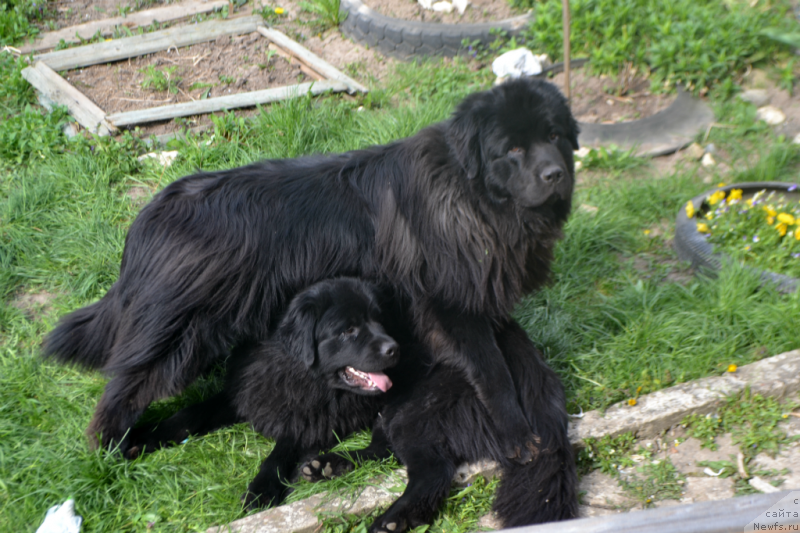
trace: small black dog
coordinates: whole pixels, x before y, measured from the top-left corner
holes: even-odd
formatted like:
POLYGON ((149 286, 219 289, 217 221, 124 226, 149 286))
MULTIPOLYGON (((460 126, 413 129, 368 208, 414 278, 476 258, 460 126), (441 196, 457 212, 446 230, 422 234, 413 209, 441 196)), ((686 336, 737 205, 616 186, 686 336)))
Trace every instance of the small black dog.
POLYGON ((301 468, 302 474, 309 482, 336 476, 353 469, 352 456, 357 461, 386 458, 392 453, 408 468, 408 484, 404 493, 369 529, 370 533, 397 533, 431 522, 441 503, 448 494, 458 464, 491 458, 502 465, 503 476, 495 498, 494 509, 506 528, 577 517, 577 477, 571 448, 566 438, 567 420, 563 387, 555 373, 547 367, 542 356, 516 322, 507 321, 497 327, 499 346, 514 378, 518 399, 529 422, 541 439, 536 442, 538 452, 531 462, 523 465, 508 459, 503 452, 507 445, 498 430, 498 422, 483 404, 461 370, 448 363, 435 363, 421 346, 412 347, 401 343, 404 354, 397 366, 389 371, 394 385, 387 395, 387 404, 373 427, 372 441, 367 448, 349 453, 347 458, 332 452, 312 459, 301 468), (561 413, 557 419, 542 415, 541 406, 547 404, 551 413, 561 413))
POLYGON ((347 278, 318 282, 300 293, 291 302, 272 339, 250 346, 237 346, 229 362, 225 385, 222 391, 200 403, 187 407, 166 420, 131 430, 125 456, 131 458, 183 440, 190 435, 202 435, 221 427, 242 421, 249 421, 257 431, 276 440, 275 448, 262 464, 259 473, 250 484, 244 499, 246 506, 255 507, 280 504, 286 493, 286 483, 302 459, 337 444, 337 438, 370 426, 383 403, 381 397, 393 384, 384 372, 398 361, 398 345, 385 331, 380 322, 380 310, 373 287, 363 281, 347 278))

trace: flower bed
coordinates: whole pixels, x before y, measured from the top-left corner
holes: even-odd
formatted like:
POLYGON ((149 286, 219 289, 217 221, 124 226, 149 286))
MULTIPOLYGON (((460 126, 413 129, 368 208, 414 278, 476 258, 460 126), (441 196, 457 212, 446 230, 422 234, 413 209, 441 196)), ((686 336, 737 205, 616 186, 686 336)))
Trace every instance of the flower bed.
POLYGON ((743 183, 721 187, 690 200, 677 216, 675 245, 680 258, 692 261, 695 267, 719 268, 722 258, 728 257, 765 272, 765 276, 778 282, 785 289, 794 290, 800 277, 800 191, 796 184, 776 183, 743 183))

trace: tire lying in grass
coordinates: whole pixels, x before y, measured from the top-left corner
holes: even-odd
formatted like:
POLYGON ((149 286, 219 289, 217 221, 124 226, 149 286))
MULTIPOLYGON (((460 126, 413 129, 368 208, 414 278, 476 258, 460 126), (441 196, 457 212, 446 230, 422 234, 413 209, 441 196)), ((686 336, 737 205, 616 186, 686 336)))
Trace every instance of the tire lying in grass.
MULTIPOLYGON (((697 218, 688 218, 684 204, 677 214, 675 231, 674 246, 680 259, 691 262, 695 270, 713 274, 719 271, 725 261, 732 260, 725 253, 715 252, 712 244, 708 242, 705 236, 697 230, 697 218)), ((707 200, 716 191, 723 191, 727 197, 728 193, 734 189, 741 189, 744 200, 762 190, 779 192, 790 198, 795 198, 800 196, 797 192, 790 192, 791 183, 773 182, 748 182, 733 184, 713 189, 691 199, 694 210, 700 213, 711 208, 707 200)), ((800 279, 773 272, 759 270, 754 268, 753 270, 759 273, 762 281, 774 283, 780 292, 787 293, 793 292, 800 287, 800 279)))
POLYGON ((471 43, 476 41, 485 46, 492 42, 496 37, 494 32, 498 29, 507 32, 510 36, 516 34, 528 25, 532 18, 529 14, 502 20, 473 24, 451 24, 429 23, 399 19, 385 16, 376 12, 363 4, 360 0, 341 0, 340 9, 343 13, 344 20, 340 25, 341 30, 350 38, 377 49, 383 54, 403 60, 410 60, 416 57, 431 56, 440 56, 453 57, 462 50, 464 41, 471 43))

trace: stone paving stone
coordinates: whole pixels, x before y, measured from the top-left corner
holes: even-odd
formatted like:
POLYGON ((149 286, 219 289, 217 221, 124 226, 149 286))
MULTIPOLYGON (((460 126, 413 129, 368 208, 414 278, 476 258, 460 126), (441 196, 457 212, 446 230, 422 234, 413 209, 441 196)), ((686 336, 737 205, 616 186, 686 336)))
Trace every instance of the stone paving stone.
POLYGON ((676 446, 671 446, 667 453, 670 460, 677 470, 685 475, 705 475, 703 471, 705 467, 696 464, 703 461, 731 461, 736 468, 736 458, 739 452, 738 446, 733 445, 731 434, 724 434, 716 438, 717 450, 713 451, 707 448, 701 448, 701 440, 691 437, 676 446))
POLYGON ((779 479, 785 480, 779 487, 780 490, 800 489, 800 446, 789 446, 784 448, 773 458, 765 453, 758 454, 750 465, 750 470, 758 469, 782 471, 787 468, 790 472, 784 475, 770 476, 759 476, 768 481, 779 479))

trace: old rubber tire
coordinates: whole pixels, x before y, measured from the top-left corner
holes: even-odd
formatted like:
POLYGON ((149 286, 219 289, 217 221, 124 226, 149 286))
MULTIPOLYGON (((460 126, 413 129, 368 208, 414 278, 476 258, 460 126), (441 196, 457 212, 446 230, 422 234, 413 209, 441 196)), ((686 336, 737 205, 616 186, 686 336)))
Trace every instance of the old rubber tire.
POLYGON ((431 56, 442 56, 453 57, 463 50, 462 41, 472 43, 476 41, 486 46, 496 38, 493 29, 500 29, 511 35, 516 34, 526 27, 532 19, 532 15, 528 14, 499 21, 473 24, 447 24, 418 22, 388 17, 376 12, 363 4, 360 0, 340 0, 340 10, 344 19, 340 26, 344 34, 356 41, 377 49, 383 54, 403 60, 410 60, 418 57, 431 56))

